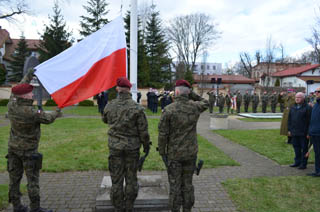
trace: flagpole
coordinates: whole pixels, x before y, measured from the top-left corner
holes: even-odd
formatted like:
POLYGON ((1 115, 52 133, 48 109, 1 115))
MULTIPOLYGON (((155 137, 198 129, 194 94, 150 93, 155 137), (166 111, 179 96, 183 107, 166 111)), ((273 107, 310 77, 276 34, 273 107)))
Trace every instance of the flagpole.
POLYGON ((131 8, 130 27, 130 81, 132 85, 131 91, 132 93, 133 100, 137 101, 137 0, 131 0, 131 8))

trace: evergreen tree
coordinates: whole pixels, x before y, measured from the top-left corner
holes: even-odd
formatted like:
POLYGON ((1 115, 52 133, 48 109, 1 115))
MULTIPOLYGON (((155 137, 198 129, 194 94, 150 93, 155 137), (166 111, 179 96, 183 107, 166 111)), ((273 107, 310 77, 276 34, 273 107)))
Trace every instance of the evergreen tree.
POLYGON ((24 64, 26 59, 30 54, 30 52, 28 48, 27 43, 24 36, 22 34, 16 48, 15 49, 14 53, 11 56, 13 60, 12 61, 10 66, 11 70, 8 76, 8 81, 13 82, 20 82, 23 77, 23 72, 24 64))
POLYGON ((53 17, 49 16, 49 18, 51 22, 49 25, 46 25, 43 35, 41 35, 42 40, 40 43, 39 50, 40 56, 39 58, 40 62, 46 61, 47 60, 55 56, 71 46, 71 45, 73 41, 71 38, 71 32, 68 32, 66 28, 66 24, 62 15, 61 14, 61 10, 58 5, 58 2, 55 2, 53 9, 54 14, 53 17))
MULTIPOLYGON (((149 86, 150 79, 149 70, 149 65, 147 60, 146 51, 146 47, 144 44, 144 40, 142 31, 139 28, 138 33, 138 65, 137 69, 138 73, 138 87, 145 87, 149 86)), ((130 11, 128 11, 124 19, 125 23, 126 35, 126 40, 128 48, 127 54, 128 56, 128 73, 130 73, 130 68, 129 64, 130 58, 130 11)), ((138 17, 138 29, 141 23, 138 17)))
MULTIPOLYGON (((159 16, 159 12, 153 11, 147 23, 146 30, 146 37, 147 57, 150 69, 150 86, 155 87, 160 87, 164 85, 164 83, 169 82, 171 75, 171 70, 170 68, 171 60, 168 52, 169 48, 169 44, 164 35, 161 24, 161 20, 159 16)), ((154 11, 154 5, 153 8, 154 11)))
POLYGON ((4 84, 6 80, 6 70, 3 64, 0 64, 0 85, 4 84))
POLYGON ((104 0, 87 0, 88 6, 83 6, 83 7, 87 12, 90 16, 80 16, 81 20, 80 23, 82 30, 80 30, 80 34, 85 37, 98 30, 103 27, 103 26, 109 22, 107 18, 103 18, 108 14, 109 10, 105 10, 108 5, 108 3, 104 0))

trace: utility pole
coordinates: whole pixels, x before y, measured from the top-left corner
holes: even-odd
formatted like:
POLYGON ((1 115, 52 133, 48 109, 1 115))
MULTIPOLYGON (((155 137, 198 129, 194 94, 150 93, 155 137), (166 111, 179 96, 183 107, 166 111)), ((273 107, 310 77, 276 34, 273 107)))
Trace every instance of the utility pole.
POLYGON ((131 4, 130 31, 130 81, 132 85, 131 91, 132 93, 133 100, 137 101, 137 87, 138 89, 137 80, 137 51, 138 53, 137 46, 137 0, 131 0, 131 4))

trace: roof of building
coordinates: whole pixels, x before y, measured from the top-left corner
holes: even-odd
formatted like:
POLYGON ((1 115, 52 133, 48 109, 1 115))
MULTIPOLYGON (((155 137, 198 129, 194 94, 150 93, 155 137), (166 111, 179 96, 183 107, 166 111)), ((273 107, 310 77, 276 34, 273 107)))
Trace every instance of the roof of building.
POLYGON ((0 47, 9 39, 10 39, 8 31, 4 29, 0 29, 0 47))
POLYGON ((195 82, 211 82, 211 78, 221 78, 222 82, 222 84, 254 84, 255 82, 255 80, 254 79, 250 79, 241 75, 203 75, 203 79, 201 79, 202 75, 193 75, 195 82))
MULTIPOLYGON (((14 52, 16 48, 18 45, 20 39, 11 39, 12 41, 12 43, 6 45, 6 51, 4 57, 5 60, 12 60, 11 56, 14 52)), ((26 39, 27 44, 29 49, 34 50, 38 49, 38 47, 36 47, 40 45, 40 40, 32 39, 26 39)))
POLYGON ((305 81, 312 80, 315 82, 320 82, 320 76, 299 76, 298 78, 305 81))
POLYGON ((310 70, 315 69, 319 67, 320 67, 320 64, 309 64, 311 65, 307 65, 299 67, 284 69, 286 70, 276 72, 271 75, 275 77, 279 77, 294 76, 303 73, 310 70))

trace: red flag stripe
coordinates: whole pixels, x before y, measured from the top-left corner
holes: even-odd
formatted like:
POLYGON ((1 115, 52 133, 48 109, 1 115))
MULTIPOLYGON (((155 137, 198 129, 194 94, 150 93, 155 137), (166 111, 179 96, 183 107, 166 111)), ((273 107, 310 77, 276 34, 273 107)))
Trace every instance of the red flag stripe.
POLYGON ((117 78, 126 76, 126 48, 124 48, 114 52, 110 55, 96 62, 88 71, 84 76, 80 78, 68 85, 58 90, 51 95, 54 100, 58 105, 61 108, 72 105, 89 98, 103 91, 111 88, 115 86, 117 78))

